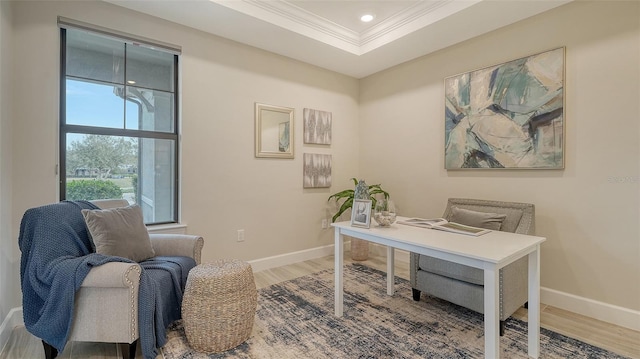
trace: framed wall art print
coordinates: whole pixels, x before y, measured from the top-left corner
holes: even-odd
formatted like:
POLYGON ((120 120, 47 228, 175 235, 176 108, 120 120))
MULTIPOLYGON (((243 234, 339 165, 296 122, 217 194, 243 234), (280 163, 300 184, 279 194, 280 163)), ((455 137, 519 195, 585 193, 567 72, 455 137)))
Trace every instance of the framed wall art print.
POLYGON ((303 162, 303 188, 326 188, 331 187, 332 179, 331 175, 332 169, 332 156, 324 154, 314 154, 304 153, 303 162))
POLYGON ((332 113, 330 112, 304 108, 303 111, 304 137, 304 144, 311 144, 330 145, 332 138, 332 113))
POLYGON ((559 48, 500 64, 450 77, 444 79, 445 93, 445 168, 449 170, 468 169, 564 169, 564 86, 565 48, 559 48))

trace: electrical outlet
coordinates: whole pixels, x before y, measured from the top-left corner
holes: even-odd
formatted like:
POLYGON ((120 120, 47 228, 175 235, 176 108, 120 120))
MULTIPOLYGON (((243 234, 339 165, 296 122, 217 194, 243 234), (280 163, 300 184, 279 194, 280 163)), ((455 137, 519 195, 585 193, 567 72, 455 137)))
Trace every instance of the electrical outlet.
POLYGON ((328 227, 328 223, 327 219, 322 219, 322 225, 321 223, 322 229, 327 229, 328 227))
POLYGON ((237 231, 237 242, 243 242, 245 239, 245 233, 244 229, 241 229, 237 231))

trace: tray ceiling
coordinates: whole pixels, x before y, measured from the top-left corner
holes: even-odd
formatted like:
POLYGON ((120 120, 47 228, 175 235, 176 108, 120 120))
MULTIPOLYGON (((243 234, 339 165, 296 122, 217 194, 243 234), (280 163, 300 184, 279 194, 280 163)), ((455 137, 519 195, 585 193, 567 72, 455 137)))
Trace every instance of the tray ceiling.
POLYGON ((282 0, 190 0, 186 1, 166 0, 105 0, 111 3, 187 26, 357 78, 362 78, 374 73, 469 39, 562 5, 573 0, 416 0, 378 1, 350 0, 346 1, 282 0), (375 15, 374 21, 363 23, 359 19, 365 12, 375 15))

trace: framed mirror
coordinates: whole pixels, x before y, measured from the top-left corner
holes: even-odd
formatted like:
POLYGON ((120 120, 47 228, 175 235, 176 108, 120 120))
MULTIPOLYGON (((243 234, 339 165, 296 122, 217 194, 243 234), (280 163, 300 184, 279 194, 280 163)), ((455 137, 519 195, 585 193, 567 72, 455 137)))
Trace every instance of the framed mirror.
POLYGON ((294 109, 292 108, 255 103, 255 157, 281 158, 294 158, 294 109))

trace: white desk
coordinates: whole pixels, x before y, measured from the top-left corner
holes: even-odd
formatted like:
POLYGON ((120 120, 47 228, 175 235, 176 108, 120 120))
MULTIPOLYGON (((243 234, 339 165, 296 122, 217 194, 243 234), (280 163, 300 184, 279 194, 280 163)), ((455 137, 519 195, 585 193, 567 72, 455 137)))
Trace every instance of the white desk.
POLYGON ((394 295, 394 248, 422 254, 479 268, 484 270, 484 306, 485 358, 499 358, 499 269, 528 254, 528 355, 533 358, 539 357, 540 306, 540 244, 547 239, 540 237, 495 231, 476 237, 397 224, 387 227, 378 227, 372 224, 371 229, 352 227, 348 221, 331 224, 335 227, 335 315, 339 317, 343 315, 343 259, 344 235, 387 246, 387 294, 394 295))

